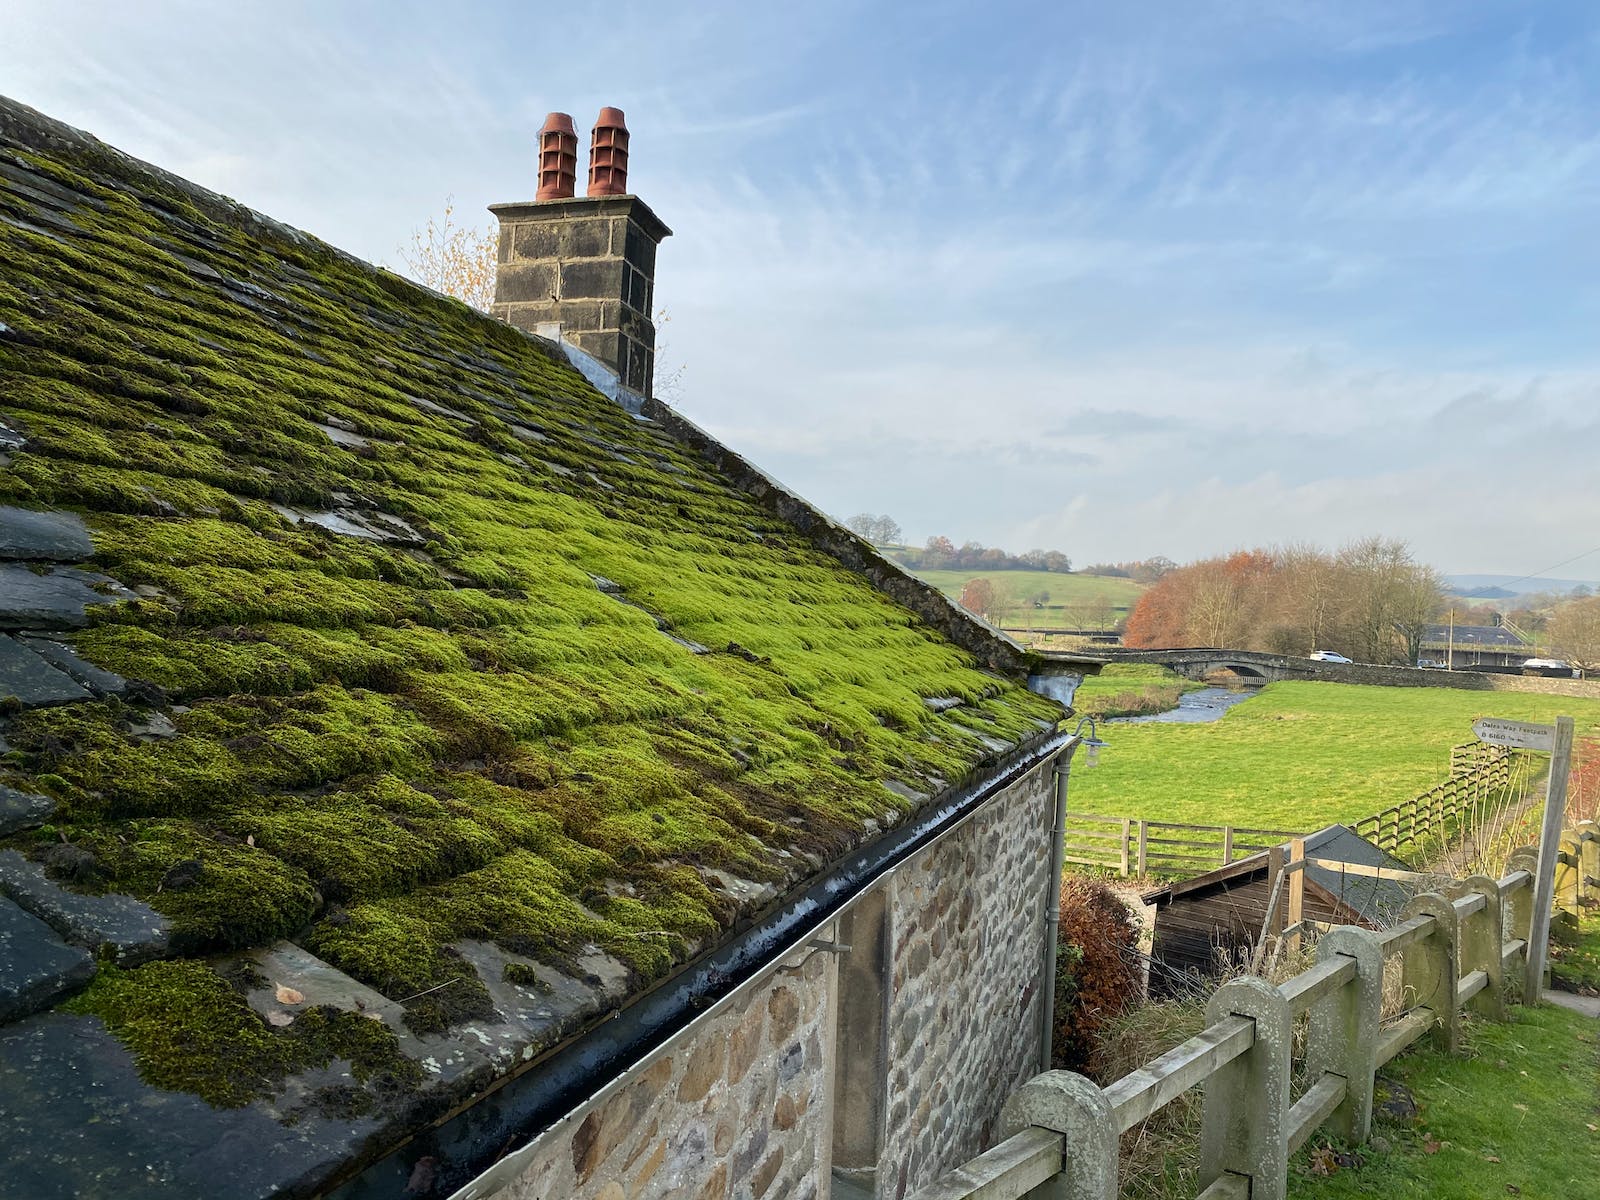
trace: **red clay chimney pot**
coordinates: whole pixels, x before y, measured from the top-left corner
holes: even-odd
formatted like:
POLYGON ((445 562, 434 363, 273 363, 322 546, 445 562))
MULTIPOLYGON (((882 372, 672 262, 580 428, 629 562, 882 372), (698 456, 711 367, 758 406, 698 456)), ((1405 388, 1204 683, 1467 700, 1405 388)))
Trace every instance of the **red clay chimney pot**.
POLYGON ((536 199, 543 200, 571 198, 575 195, 577 149, 577 136, 572 117, 568 114, 553 112, 548 114, 539 134, 539 180, 536 199))
POLYGON ((592 133, 587 194, 591 196, 622 195, 627 193, 627 178, 629 135, 622 110, 608 106, 601 109, 592 133))

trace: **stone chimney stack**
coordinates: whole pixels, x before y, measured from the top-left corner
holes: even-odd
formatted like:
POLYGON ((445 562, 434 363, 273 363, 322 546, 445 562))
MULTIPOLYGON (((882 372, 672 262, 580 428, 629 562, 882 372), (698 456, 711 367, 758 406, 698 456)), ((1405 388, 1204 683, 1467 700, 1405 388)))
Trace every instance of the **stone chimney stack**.
POLYGON ((570 115, 551 113, 540 131, 539 181, 536 201, 490 206, 501 223, 493 314, 522 329, 563 340, 615 372, 621 386, 643 398, 652 395, 655 335, 652 319, 656 248, 671 232, 639 197, 627 193, 628 133, 621 109, 603 107, 592 131, 587 196, 575 197, 577 137, 570 115))

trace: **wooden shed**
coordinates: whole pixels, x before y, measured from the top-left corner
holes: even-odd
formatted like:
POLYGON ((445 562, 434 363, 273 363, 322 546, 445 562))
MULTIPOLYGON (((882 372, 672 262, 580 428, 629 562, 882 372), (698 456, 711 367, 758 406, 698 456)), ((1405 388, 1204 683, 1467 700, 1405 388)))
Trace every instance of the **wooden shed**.
MULTIPOLYGON (((1211 871, 1143 894, 1144 902, 1156 907, 1150 982, 1150 993, 1158 998, 1176 993, 1195 978, 1224 974, 1246 958, 1259 937, 1270 897, 1270 855, 1280 855, 1280 864, 1287 862, 1288 848, 1282 845, 1211 871)), ((1304 839, 1306 864, 1302 918, 1313 923, 1376 926, 1392 919, 1417 887, 1410 883, 1416 876, 1407 865, 1343 825, 1332 825, 1304 839)), ((1274 921, 1281 929, 1282 915, 1274 921)))

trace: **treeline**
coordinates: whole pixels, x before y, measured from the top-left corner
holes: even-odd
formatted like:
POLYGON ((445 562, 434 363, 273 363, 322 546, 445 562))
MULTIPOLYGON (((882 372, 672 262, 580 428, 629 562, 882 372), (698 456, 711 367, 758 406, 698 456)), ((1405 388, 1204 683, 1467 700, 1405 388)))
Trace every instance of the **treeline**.
POLYGON ((1030 550, 1022 554, 1011 554, 997 547, 988 547, 979 542, 969 541, 957 547, 948 537, 938 536, 929 538, 923 547, 896 548, 895 555, 905 566, 913 570, 935 569, 986 570, 1035 570, 1069 574, 1072 569, 1071 559, 1065 554, 1054 550, 1030 550))
POLYGON ((1127 578, 1135 582, 1148 584, 1156 582, 1178 566, 1174 561, 1164 556, 1156 556, 1149 559, 1114 563, 1096 563, 1082 569, 1084 574, 1127 578))
POLYGON ((1370 536, 1331 553, 1312 546, 1249 550, 1193 563, 1169 571, 1142 595, 1128 618, 1124 641, 1131 647, 1213 646, 1302 655, 1314 650, 1333 650, 1363 663, 1417 663, 1426 625, 1439 617, 1443 602, 1441 578, 1432 567, 1417 562, 1404 542, 1370 536))

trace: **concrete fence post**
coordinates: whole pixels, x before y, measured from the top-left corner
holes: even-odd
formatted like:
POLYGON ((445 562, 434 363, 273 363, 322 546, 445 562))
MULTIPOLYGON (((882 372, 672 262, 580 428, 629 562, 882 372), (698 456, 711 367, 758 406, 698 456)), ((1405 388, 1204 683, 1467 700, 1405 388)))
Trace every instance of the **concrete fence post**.
POLYGON ((1355 981, 1317 1001, 1310 1009, 1306 1055, 1308 1075, 1315 1081, 1325 1072, 1342 1076, 1346 1082, 1345 1098, 1329 1119, 1337 1134, 1353 1145, 1364 1144, 1370 1132, 1373 1091, 1381 1026, 1384 955, 1381 941, 1375 932, 1354 926, 1339 926, 1324 934, 1318 942, 1318 959, 1325 962, 1338 956, 1353 958, 1358 966, 1355 981))
POLYGON ((1503 984, 1503 952, 1504 932, 1498 881, 1477 873, 1460 881, 1456 889, 1460 895, 1482 895, 1486 901, 1481 909, 1460 920, 1458 927, 1460 974, 1483 969, 1488 979, 1486 987, 1467 1002, 1469 1010, 1502 1023, 1506 1018, 1503 984))
POLYGON ((1250 1049, 1218 1070, 1203 1086, 1201 1149, 1199 1183, 1202 1190, 1228 1172, 1249 1178, 1251 1200, 1284 1200, 1287 1189, 1287 1146, 1293 1013, 1284 992, 1259 977, 1249 976, 1222 985, 1208 1005, 1206 1019, 1209 1026, 1235 1014, 1254 1020, 1254 1039, 1250 1049))
POLYGON ((1009 1137, 1035 1126, 1063 1134, 1063 1161, 1061 1175, 1028 1193, 1033 1200, 1116 1200, 1118 1192, 1118 1136, 1111 1107, 1100 1088, 1086 1077, 1069 1071, 1053 1070, 1033 1077, 1008 1099, 1001 1111, 1000 1137, 1009 1137))
POLYGON ((1580 901, 1593 897, 1600 888, 1600 822, 1586 820, 1575 826, 1581 842, 1579 874, 1579 891, 1580 901))
POLYGON ((1407 947, 1402 954, 1402 984, 1410 1006, 1425 1006, 1433 1012, 1434 1020, 1430 1037, 1435 1046, 1453 1054, 1459 1049, 1459 1018, 1456 1003, 1458 976, 1458 917, 1452 901, 1439 893, 1423 893, 1411 898, 1402 911, 1402 920, 1421 915, 1433 916, 1435 923, 1429 935, 1407 947))
MULTIPOLYGON (((1530 846, 1516 850, 1509 856, 1505 867, 1508 873, 1519 870, 1526 871, 1529 877, 1524 884, 1510 892, 1506 898, 1503 922, 1505 935, 1509 938, 1526 940, 1530 937, 1532 922, 1532 900, 1534 892, 1533 882, 1537 869, 1537 851, 1530 846)), ((1527 1002, 1532 1002, 1532 998, 1527 998, 1527 1002)))
POLYGON ((1559 841, 1559 857, 1554 870, 1554 882, 1553 897, 1554 911, 1560 918, 1562 924, 1570 926, 1582 916, 1580 903, 1582 842, 1577 832, 1569 829, 1562 832, 1559 841))

